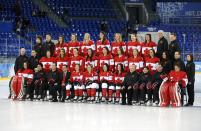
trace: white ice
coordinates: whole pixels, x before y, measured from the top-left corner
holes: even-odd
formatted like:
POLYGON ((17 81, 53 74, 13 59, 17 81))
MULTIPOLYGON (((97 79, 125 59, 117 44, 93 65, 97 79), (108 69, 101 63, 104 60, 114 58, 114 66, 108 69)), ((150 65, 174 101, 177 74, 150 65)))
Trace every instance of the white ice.
POLYGON ((133 106, 129 106, 98 104, 74 103, 55 103, 47 102, 13 101, 7 99, 8 93, 8 81, 0 81, 0 131, 66 131, 201 131, 201 94, 196 94, 195 105, 194 107, 170 108, 148 107, 133 106))

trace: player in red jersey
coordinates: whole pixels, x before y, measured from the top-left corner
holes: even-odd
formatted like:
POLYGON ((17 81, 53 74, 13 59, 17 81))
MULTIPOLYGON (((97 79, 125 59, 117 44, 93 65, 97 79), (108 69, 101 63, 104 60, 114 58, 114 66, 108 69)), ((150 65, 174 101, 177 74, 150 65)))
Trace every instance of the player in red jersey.
POLYGON ((111 48, 109 40, 106 38, 106 34, 104 32, 100 32, 99 36, 100 38, 96 43, 96 55, 98 56, 102 54, 103 47, 107 47, 110 52, 111 50, 111 48))
POLYGON ((131 34, 131 40, 127 42, 127 47, 126 51, 128 55, 128 57, 134 56, 133 55, 133 49, 137 49, 139 53, 140 51, 141 53, 141 45, 137 38, 137 34, 131 34))
POLYGON ((123 50, 123 52, 126 52, 126 46, 125 42, 122 41, 122 37, 120 33, 115 33, 114 41, 112 43, 111 48, 112 52, 111 50, 113 57, 114 55, 114 57, 118 55, 118 49, 121 47, 123 50))
POLYGON ((145 42, 144 42, 141 44, 142 48, 141 47, 141 52, 144 58, 145 58, 149 55, 149 51, 150 49, 154 49, 155 53, 157 51, 157 47, 156 43, 152 41, 151 34, 146 34, 145 37, 145 42))
POLYGON ((67 45, 64 41, 64 36, 60 35, 62 36, 59 36, 58 43, 55 45, 54 56, 57 57, 61 54, 60 53, 61 49, 64 49, 66 53, 68 50, 67 49, 67 45))
POLYGON ((58 71, 62 71, 62 67, 63 65, 67 65, 68 68, 70 58, 67 56, 66 57, 65 49, 62 48, 60 51, 60 55, 56 58, 57 68, 60 70, 58 71))
POLYGON ((122 64, 124 69, 126 70, 128 67, 128 63, 127 58, 124 54, 122 46, 121 48, 120 46, 117 50, 118 55, 114 58, 114 63, 115 69, 113 70, 117 71, 117 66, 118 64, 122 64))
POLYGON ((94 55, 94 53, 92 49, 90 47, 87 52, 87 54, 85 58, 85 70, 86 70, 88 65, 91 65, 93 69, 93 71, 98 71, 98 57, 94 55))
POLYGON ((71 37, 71 41, 69 41, 67 47, 68 45, 68 53, 67 53, 69 57, 72 56, 73 56, 73 49, 75 48, 79 49, 78 50, 80 54, 80 44, 77 40, 77 35, 76 34, 72 34, 71 37))
POLYGON ((174 64, 174 70, 169 73, 169 77, 166 77, 163 81, 160 87, 159 91, 159 95, 160 101, 159 106, 164 107, 169 106, 170 104, 174 107, 177 107, 182 106, 182 102, 183 102, 181 98, 182 93, 181 95, 183 89, 185 89, 188 81, 186 72, 182 71, 180 65, 176 64, 175 66, 174 64), (181 90, 181 94, 180 92, 181 90))
POLYGON ((82 42, 80 43, 81 53, 84 57, 87 56, 88 49, 92 49, 94 53, 95 51, 95 47, 94 40, 93 42, 90 38, 90 34, 89 33, 85 33, 84 36, 84 38, 82 42))

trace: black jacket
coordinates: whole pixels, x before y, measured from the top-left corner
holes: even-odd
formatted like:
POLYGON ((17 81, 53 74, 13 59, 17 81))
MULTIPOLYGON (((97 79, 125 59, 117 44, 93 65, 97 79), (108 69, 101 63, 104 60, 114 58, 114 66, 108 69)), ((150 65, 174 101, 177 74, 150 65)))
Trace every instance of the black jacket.
POLYGON ((185 71, 185 64, 183 60, 179 59, 173 61, 172 70, 174 70, 174 66, 175 64, 179 64, 181 68, 181 71, 185 71))
POLYGON ((172 70, 172 61, 171 60, 167 60, 161 59, 160 62, 163 67, 163 72, 167 74, 172 70))
POLYGON ((163 76, 165 76, 165 74, 162 70, 162 72, 158 72, 158 71, 154 73, 152 77, 152 82, 155 82, 162 83, 163 79, 163 76))
POLYGON ((147 83, 152 81, 152 77, 150 73, 141 73, 140 76, 140 83, 147 83))
POLYGON ((162 57, 162 53, 166 51, 168 51, 168 42, 166 38, 163 37, 159 39, 157 47, 157 55, 160 59, 162 57))
POLYGON ((48 75, 47 79, 49 83, 52 79, 54 80, 54 84, 56 84, 60 86, 61 84, 61 79, 62 81, 61 77, 61 73, 57 70, 55 71, 50 71, 48 74, 48 75))
POLYGON ((195 79, 195 66, 194 62, 190 61, 192 62, 187 62, 186 67, 186 71, 188 79, 189 82, 193 83, 195 79))
POLYGON ((125 77, 123 83, 124 86, 132 86, 139 81, 139 74, 136 72, 130 73, 132 72, 128 72, 125 77))
POLYGON ((40 80, 44 81, 46 78, 45 72, 42 70, 38 72, 35 72, 34 74, 33 81, 40 80))
POLYGON ((171 59, 175 58, 174 57, 175 52, 177 51, 181 52, 180 46, 177 40, 173 40, 175 41, 171 41, 170 45, 169 43, 169 48, 168 49, 170 50, 168 50, 170 58, 171 59))
POLYGON ((39 58, 37 56, 35 57, 31 56, 28 61, 29 63, 29 68, 33 70, 35 69, 33 68, 36 68, 39 62, 39 58))
POLYGON ((43 56, 43 52, 42 43, 38 44, 39 43, 35 44, 33 49, 37 52, 37 55, 39 59, 43 56))
POLYGON ((23 64, 24 62, 28 62, 28 58, 25 54, 24 56, 21 55, 17 57, 15 61, 14 70, 16 74, 18 70, 23 68, 23 64))
POLYGON ((51 56, 55 55, 54 54, 55 46, 53 42, 52 41, 48 42, 45 42, 42 47, 43 51, 42 49, 43 55, 44 58, 46 56, 46 52, 49 50, 51 52, 51 56))
POLYGON ((67 71, 66 74, 65 80, 63 77, 64 75, 63 71, 61 74, 61 79, 63 82, 63 79, 66 84, 70 82, 70 77, 71 73, 67 71))

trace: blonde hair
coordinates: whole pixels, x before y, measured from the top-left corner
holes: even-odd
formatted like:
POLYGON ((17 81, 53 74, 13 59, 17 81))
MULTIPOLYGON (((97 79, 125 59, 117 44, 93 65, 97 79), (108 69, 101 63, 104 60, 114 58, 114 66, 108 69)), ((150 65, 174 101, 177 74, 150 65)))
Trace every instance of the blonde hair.
POLYGON ((88 36, 89 38, 88 40, 90 40, 90 35, 89 33, 85 33, 84 36, 83 42, 85 43, 87 39, 86 37, 88 36))
MULTIPOLYGON (((117 35, 119 35, 119 42, 122 42, 122 35, 119 33, 115 33, 115 37, 117 35)), ((117 42, 116 38, 115 41, 117 42)))

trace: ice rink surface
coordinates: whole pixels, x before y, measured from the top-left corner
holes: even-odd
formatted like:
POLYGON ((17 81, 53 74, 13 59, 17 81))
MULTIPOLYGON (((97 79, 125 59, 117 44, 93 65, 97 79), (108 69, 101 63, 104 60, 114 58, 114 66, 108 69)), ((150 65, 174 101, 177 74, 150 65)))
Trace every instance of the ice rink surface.
POLYGON ((74 103, 59 103, 28 101, 13 101, 7 99, 8 93, 8 80, 1 81, 0 82, 0 131, 201 131, 201 94, 196 94, 195 105, 194 107, 170 108, 149 107, 133 106, 129 106, 98 104, 74 103))

